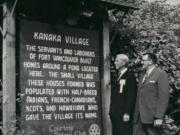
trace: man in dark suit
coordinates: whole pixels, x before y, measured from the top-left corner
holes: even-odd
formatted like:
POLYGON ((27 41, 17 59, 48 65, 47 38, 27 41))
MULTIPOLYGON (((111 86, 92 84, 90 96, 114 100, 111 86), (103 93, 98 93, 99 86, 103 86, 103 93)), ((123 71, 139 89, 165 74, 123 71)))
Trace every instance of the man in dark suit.
POLYGON ((112 124, 112 129, 113 135, 132 135, 132 118, 135 102, 137 90, 137 84, 136 79, 133 73, 129 71, 127 67, 128 67, 129 59, 126 54, 117 54, 114 62, 117 72, 113 74, 111 79, 112 81, 111 99, 110 110, 110 116, 112 124))
POLYGON ((164 116, 167 108, 169 96, 169 89, 168 76, 166 72, 156 67, 157 58, 155 54, 149 53, 147 53, 142 56, 142 59, 143 69, 145 69, 146 73, 141 75, 140 80, 139 78, 138 91, 134 115, 133 126, 133 135, 161 135, 161 130, 160 126, 162 125, 164 116))

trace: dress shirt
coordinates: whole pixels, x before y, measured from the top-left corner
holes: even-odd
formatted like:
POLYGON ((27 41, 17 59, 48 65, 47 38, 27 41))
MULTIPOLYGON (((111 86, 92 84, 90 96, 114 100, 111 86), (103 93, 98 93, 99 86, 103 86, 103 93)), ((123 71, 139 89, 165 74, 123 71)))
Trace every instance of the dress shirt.
POLYGON ((118 79, 118 81, 127 70, 127 68, 125 68, 119 71, 120 76, 119 74, 118 79))
POLYGON ((143 78, 142 83, 143 81, 143 84, 146 79, 151 73, 155 67, 156 66, 152 66, 149 70, 147 70, 143 78))

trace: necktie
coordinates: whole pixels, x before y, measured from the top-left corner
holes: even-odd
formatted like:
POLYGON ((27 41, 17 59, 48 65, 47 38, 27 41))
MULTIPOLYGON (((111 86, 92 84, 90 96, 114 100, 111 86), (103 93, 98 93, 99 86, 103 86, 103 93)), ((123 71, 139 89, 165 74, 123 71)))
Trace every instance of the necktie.
POLYGON ((121 72, 119 72, 117 78, 117 83, 119 81, 121 76, 121 72))
POLYGON ((148 72, 146 72, 143 78, 142 83, 144 83, 148 76, 148 72))

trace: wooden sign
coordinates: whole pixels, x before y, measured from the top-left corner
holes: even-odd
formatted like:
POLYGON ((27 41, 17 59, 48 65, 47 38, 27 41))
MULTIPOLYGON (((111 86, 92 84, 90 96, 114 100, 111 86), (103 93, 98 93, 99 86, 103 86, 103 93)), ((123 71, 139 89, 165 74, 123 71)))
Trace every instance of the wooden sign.
POLYGON ((99 34, 97 31, 93 31, 50 24, 23 20, 20 24, 20 87, 22 96, 21 113, 22 120, 21 121, 21 127, 24 131, 39 135, 102 135, 102 120, 101 91, 100 74, 101 70, 99 67, 100 63, 99 62, 101 57, 99 54, 99 34))

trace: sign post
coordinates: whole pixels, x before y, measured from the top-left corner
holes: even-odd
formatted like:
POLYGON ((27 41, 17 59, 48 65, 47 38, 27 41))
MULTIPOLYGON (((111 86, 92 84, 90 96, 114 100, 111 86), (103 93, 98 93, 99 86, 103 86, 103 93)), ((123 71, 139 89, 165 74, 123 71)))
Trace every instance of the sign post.
POLYGON ((3 6, 3 131, 2 129, 3 135, 9 135, 9 134, 13 135, 14 133, 15 126, 16 122, 16 112, 15 114, 16 106, 16 84, 15 86, 16 78, 16 72, 15 61, 16 63, 15 57, 16 59, 15 52, 15 16, 16 15, 12 14, 11 15, 12 3, 14 0, 10 2, 9 1, 4 3, 3 6))
POLYGON ((109 39, 109 23, 108 21, 104 21, 103 24, 103 70, 102 77, 103 75, 102 80, 102 98, 103 114, 104 126, 104 130, 103 130, 105 135, 110 135, 112 134, 111 125, 109 114, 110 100, 111 91, 109 90, 111 90, 110 81, 110 56, 109 39))

